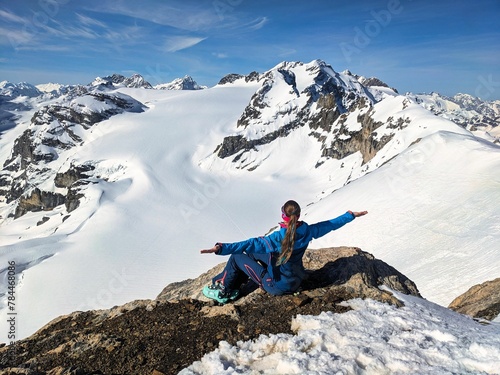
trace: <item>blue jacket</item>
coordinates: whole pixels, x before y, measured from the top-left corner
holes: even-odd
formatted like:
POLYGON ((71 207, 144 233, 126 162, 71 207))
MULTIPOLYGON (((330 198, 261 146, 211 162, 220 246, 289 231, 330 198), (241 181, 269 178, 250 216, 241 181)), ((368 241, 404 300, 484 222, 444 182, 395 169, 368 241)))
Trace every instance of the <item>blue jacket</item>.
POLYGON ((282 228, 266 236, 253 238, 244 241, 232 243, 220 243, 221 247, 217 254, 222 255, 245 253, 269 253, 276 256, 271 256, 267 266, 267 270, 269 274, 274 281, 276 287, 284 292, 293 292, 298 289, 305 274, 305 272, 302 261, 302 257, 310 241, 315 238, 319 238, 334 230, 338 229, 344 225, 350 222, 355 218, 353 214, 346 212, 345 214, 333 219, 309 225, 303 221, 297 228, 294 245, 294 249, 291 256, 287 262, 278 266, 276 264, 281 248, 281 244, 286 232, 286 228, 282 228))

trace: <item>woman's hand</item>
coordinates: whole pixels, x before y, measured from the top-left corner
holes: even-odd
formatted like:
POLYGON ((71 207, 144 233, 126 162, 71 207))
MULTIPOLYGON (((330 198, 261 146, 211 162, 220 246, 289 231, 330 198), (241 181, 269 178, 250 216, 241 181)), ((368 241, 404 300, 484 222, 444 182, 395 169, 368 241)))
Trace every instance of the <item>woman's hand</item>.
POLYGON ((367 211, 363 211, 359 212, 347 211, 350 213, 355 217, 358 217, 366 215, 369 212, 367 211))
POLYGON ((201 254, 216 253, 221 249, 219 248, 221 248, 219 244, 216 244, 215 246, 209 249, 205 249, 200 251, 201 254))

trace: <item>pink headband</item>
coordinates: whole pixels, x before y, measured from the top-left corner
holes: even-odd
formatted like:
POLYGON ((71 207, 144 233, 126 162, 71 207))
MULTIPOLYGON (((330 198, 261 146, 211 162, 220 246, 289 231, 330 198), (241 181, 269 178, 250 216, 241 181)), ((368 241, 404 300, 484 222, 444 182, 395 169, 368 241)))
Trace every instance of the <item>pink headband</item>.
MULTIPOLYGON (((290 220, 290 217, 286 215, 285 210, 284 212, 284 207, 281 208, 282 214, 282 218, 287 224, 290 220)), ((300 216, 300 212, 297 216, 298 219, 300 216)))

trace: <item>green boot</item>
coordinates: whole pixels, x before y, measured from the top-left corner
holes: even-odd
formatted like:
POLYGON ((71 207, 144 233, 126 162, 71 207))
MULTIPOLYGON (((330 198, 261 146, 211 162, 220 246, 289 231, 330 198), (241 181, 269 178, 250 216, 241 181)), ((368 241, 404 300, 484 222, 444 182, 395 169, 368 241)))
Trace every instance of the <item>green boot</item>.
POLYGON ((239 290, 227 290, 221 283, 215 283, 217 284, 208 285, 204 287, 202 291, 204 296, 211 299, 215 300, 221 304, 225 304, 236 299, 239 294, 239 290))

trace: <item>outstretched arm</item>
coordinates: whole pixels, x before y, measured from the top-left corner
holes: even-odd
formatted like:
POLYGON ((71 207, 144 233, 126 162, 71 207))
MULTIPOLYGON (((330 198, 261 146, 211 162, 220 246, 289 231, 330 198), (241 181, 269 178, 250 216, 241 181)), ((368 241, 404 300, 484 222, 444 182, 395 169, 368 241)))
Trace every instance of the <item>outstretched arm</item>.
POLYGON ((243 241, 231 243, 222 243, 218 242, 215 246, 209 249, 206 249, 199 251, 203 254, 210 253, 214 253, 218 255, 226 255, 244 253, 242 252, 251 253, 265 253, 267 249, 266 243, 263 239, 259 237, 260 238, 251 238, 243 241))
POLYGON ((357 217, 364 216, 369 212, 365 211, 355 212, 351 211, 347 211, 346 213, 334 219, 329 220, 310 225, 311 233, 313 238, 319 238, 332 231, 340 228, 346 224, 352 221, 357 217))

